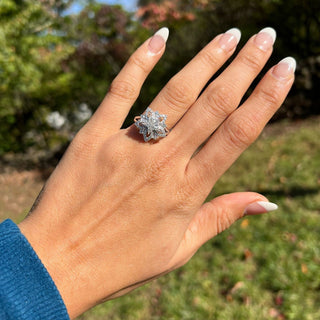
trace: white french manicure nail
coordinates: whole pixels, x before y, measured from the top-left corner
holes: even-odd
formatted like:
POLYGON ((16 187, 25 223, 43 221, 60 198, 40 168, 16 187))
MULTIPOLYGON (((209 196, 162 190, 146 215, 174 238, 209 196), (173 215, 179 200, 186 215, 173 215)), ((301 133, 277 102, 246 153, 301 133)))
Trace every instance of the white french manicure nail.
POLYGON ((164 46, 168 38, 169 34, 169 29, 165 27, 163 27, 154 34, 150 41, 148 45, 149 53, 152 55, 154 55, 160 52, 164 46))
POLYGON ((294 72, 295 72, 296 68, 296 60, 292 57, 289 57, 285 58, 278 63, 286 63, 288 64, 291 71, 294 72))
POLYGON ((283 59, 273 68, 272 73, 274 76, 281 80, 282 79, 286 79, 292 75, 295 72, 296 68, 296 60, 292 57, 288 57, 283 59))
POLYGON ((276 32, 273 28, 269 27, 263 29, 255 36, 254 41, 255 45, 262 50, 266 52, 270 49, 271 49, 276 39, 276 32))
POLYGON ((274 211, 278 209, 278 205, 274 203, 270 202, 262 201, 258 201, 257 203, 264 208, 267 212, 274 211))
POLYGON ((165 42, 167 42, 167 40, 169 36, 169 29, 166 27, 164 27, 160 29, 153 35, 158 35, 162 37, 165 42))
POLYGON ((239 29, 235 28, 232 28, 225 32, 221 37, 219 41, 219 44, 222 49, 228 52, 234 49, 239 42, 241 37, 241 33, 239 29))
POLYGON ((277 210, 278 208, 278 207, 275 203, 264 201, 259 201, 249 204, 245 210, 244 215, 251 215, 264 213, 277 210))
POLYGON ((276 33, 275 29, 274 29, 270 27, 267 27, 263 29, 258 33, 266 33, 270 35, 273 40, 273 44, 275 42, 276 38, 276 33))
POLYGON ((227 34, 231 34, 236 38, 237 42, 238 43, 239 43, 241 36, 241 31, 237 28, 232 28, 225 32, 227 34))

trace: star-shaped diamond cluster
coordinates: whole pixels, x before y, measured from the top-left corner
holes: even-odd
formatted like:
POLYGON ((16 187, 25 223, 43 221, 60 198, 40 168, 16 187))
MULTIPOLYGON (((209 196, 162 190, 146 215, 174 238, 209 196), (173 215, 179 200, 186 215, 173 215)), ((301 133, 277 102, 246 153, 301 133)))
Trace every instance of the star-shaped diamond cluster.
POLYGON ((139 133, 143 134, 144 140, 146 142, 152 139, 156 140, 161 137, 165 137, 167 135, 168 131, 168 130, 165 123, 167 117, 166 115, 162 115, 157 111, 154 112, 151 108, 148 107, 145 112, 145 113, 140 116, 135 118, 135 124, 138 129, 139 129, 139 133))

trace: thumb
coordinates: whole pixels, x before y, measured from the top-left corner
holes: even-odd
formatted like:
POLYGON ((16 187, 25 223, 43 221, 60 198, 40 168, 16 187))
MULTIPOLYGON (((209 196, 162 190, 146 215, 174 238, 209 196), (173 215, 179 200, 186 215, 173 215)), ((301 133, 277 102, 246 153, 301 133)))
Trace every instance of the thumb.
POLYGON ((277 205, 268 201, 265 197, 257 193, 251 192, 237 192, 220 196, 202 205, 191 221, 185 233, 184 237, 174 258, 176 266, 180 266, 187 262, 198 249, 202 245, 207 241, 232 225, 237 220, 245 215, 252 215, 264 213, 275 210, 277 209, 277 205))

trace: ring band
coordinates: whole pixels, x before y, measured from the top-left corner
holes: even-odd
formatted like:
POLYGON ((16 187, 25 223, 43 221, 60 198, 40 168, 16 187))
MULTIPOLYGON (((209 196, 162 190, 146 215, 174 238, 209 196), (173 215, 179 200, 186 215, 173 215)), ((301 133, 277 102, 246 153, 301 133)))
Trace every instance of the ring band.
POLYGON ((160 138, 160 137, 164 137, 168 135, 169 131, 167 128, 165 123, 167 116, 161 114, 157 111, 153 111, 149 106, 145 112, 141 115, 134 118, 135 126, 139 129, 139 133, 143 135, 145 143, 146 142, 152 139, 156 140, 160 138))

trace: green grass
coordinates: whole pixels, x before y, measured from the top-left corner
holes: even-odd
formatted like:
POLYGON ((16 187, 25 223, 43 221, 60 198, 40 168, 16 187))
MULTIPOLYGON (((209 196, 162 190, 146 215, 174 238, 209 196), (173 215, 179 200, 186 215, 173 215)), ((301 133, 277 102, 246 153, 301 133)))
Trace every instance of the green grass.
POLYGON ((209 198, 228 192, 250 190, 260 192, 279 205, 279 211, 265 215, 249 217, 239 221, 230 228, 203 246, 186 266, 123 297, 96 307, 79 318, 86 320, 149 319, 153 320, 164 319, 170 320, 181 319, 208 319, 231 320, 284 319, 315 320, 320 319, 320 195, 320 126, 319 117, 299 123, 281 123, 270 126, 254 145, 249 148, 217 184, 209 198))
MULTIPOLYGON (((100 305, 78 318, 78 320, 146 320, 205 319, 232 320, 283 319, 314 320, 320 319, 320 194, 320 117, 297 123, 279 123, 268 127, 256 143, 245 152, 232 168, 225 174, 215 187, 208 199, 224 193, 249 190, 260 192, 279 205, 279 211, 264 215, 248 217, 237 222, 229 229, 207 243, 186 266, 143 287, 123 297, 100 305)), ((21 212, 25 212, 26 208, 21 206, 21 212)), ((40 189, 39 181, 35 188, 40 189)))

